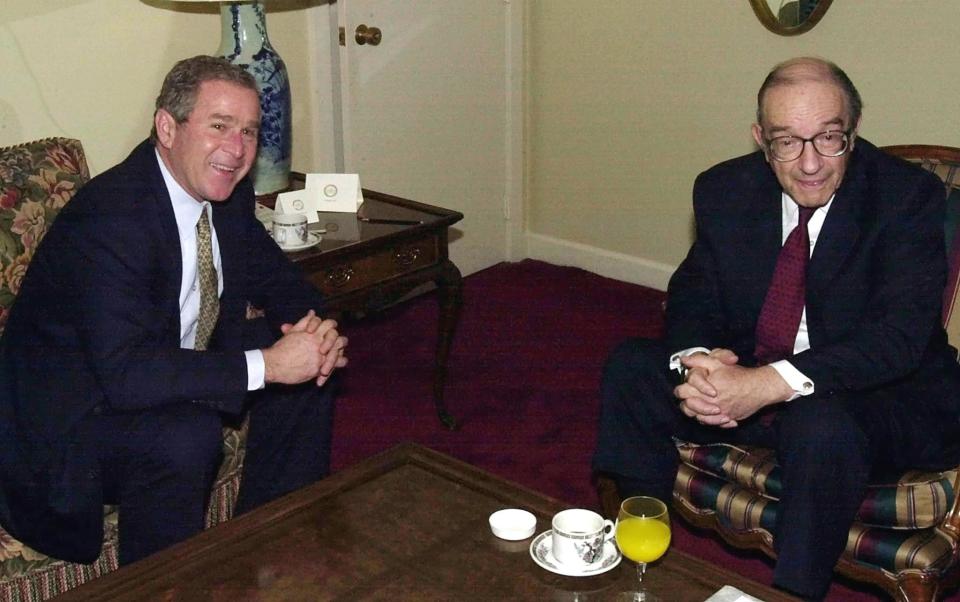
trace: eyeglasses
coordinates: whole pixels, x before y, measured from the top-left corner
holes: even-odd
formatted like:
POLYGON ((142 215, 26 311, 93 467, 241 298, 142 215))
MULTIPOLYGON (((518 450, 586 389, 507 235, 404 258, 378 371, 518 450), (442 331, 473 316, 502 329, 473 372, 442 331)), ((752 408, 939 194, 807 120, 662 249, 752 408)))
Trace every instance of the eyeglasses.
POLYGON ((818 154, 825 157, 837 157, 842 155, 848 150, 851 131, 831 130, 819 133, 811 138, 803 138, 795 136, 781 136, 766 140, 768 151, 773 159, 780 162, 786 162, 794 160, 801 156, 807 142, 812 143, 813 147, 818 154))

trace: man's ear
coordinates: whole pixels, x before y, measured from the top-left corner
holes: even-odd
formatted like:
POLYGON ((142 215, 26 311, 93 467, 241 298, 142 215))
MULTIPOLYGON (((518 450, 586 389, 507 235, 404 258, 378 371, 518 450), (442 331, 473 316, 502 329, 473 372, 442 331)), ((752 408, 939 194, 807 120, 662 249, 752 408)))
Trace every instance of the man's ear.
POLYGON ((861 122, 862 117, 857 119, 857 122, 851 131, 848 152, 853 150, 858 133, 861 122))
POLYGON ((157 135, 157 139, 160 145, 168 149, 172 146, 176 133, 177 123, 173 116, 167 111, 163 109, 157 109, 154 118, 154 124, 157 135))
POLYGON ((766 148, 763 137, 762 128, 758 123, 753 123, 751 129, 752 134, 756 143, 759 147, 764 153, 765 157, 767 156, 766 148))

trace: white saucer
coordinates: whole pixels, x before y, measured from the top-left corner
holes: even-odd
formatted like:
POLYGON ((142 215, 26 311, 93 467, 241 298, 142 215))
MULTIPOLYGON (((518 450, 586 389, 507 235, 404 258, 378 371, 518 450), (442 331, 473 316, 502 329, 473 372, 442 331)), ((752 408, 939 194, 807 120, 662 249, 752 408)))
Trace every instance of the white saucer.
POLYGON ((312 232, 308 232, 308 241, 303 244, 292 246, 280 246, 281 249, 286 252, 291 252, 304 250, 315 246, 321 242, 322 238, 320 234, 312 232))
POLYGON ((537 564, 547 570, 557 574, 574 577, 591 576, 604 573, 614 568, 620 563, 622 556, 613 538, 607 540, 604 544, 601 559, 594 566, 581 568, 564 566, 556 561, 552 552, 552 530, 547 530, 533 539, 530 548, 530 555, 537 564))

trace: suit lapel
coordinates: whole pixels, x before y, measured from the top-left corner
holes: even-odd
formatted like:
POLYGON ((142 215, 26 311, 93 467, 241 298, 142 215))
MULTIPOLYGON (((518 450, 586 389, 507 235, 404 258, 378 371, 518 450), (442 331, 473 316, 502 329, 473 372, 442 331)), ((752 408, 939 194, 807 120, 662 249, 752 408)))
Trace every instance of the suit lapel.
POLYGON ((751 224, 745 231, 741 226, 737 241, 742 259, 739 263, 749 272, 743 280, 744 285, 750 288, 746 296, 750 301, 753 311, 758 312, 763 302, 770 284, 782 243, 782 190, 770 167, 764 162, 760 171, 756 193, 747 195, 748 203, 745 216, 731 216, 735 219, 742 219, 741 223, 751 224))
POLYGON ((225 295, 229 287, 233 276, 233 262, 236 256, 233 250, 238 234, 235 230, 235 223, 227 215, 222 202, 211 202, 212 218, 217 237, 221 261, 221 269, 225 295))
POLYGON ((247 189, 242 182, 237 187, 230 198, 222 202, 212 202, 212 217, 220 253, 223 285, 223 293, 221 297, 221 312, 214 337, 217 348, 239 348, 241 344, 241 321, 236 320, 244 313, 246 303, 249 299, 240 298, 243 269, 245 271, 243 247, 243 228, 244 194, 252 194, 252 190, 247 189))
POLYGON ((179 324, 179 299, 182 276, 182 256, 179 239, 179 232, 169 193, 158 163, 159 159, 151 141, 145 141, 137 150, 139 160, 148 180, 154 202, 154 210, 156 217, 154 222, 159 230, 159 243, 167 265, 176 267, 164 272, 170 276, 165 284, 164 298, 172 300, 173 305, 170 310, 177 315, 179 324))
POLYGON ((862 214, 871 195, 869 189, 864 163, 858 155, 853 155, 843 183, 838 190, 820 232, 807 272, 807 293, 808 297, 826 289, 841 269, 847 257, 854 249, 860 237, 862 214))

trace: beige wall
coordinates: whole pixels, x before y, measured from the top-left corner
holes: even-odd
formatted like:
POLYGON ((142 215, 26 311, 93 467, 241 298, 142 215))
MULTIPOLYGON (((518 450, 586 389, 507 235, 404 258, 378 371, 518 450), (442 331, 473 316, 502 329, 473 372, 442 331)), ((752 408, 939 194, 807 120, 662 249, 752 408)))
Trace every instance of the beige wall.
MULTIPOLYGON (((0 141, 1 146, 49 136, 68 136, 82 140, 92 171, 97 174, 123 159, 132 148, 148 135, 155 97, 164 73, 180 58, 217 51, 220 37, 219 5, 151 0, 2 0, 0 11, 0 141)), ((316 53, 316 22, 326 23, 327 0, 279 0, 269 4, 267 17, 270 40, 286 62, 292 84, 294 132, 294 169, 306 170, 320 161, 322 142, 315 137, 324 97, 315 70, 309 68, 316 53)))
MULTIPOLYGON (((944 0, 837 0, 814 31, 792 38, 773 35, 760 25, 746 0, 526 0, 526 254, 661 288, 691 242, 690 189, 696 174, 718 161, 753 150, 749 131, 756 88, 774 62, 800 54, 819 54, 839 62, 858 85, 866 101, 862 135, 879 144, 918 142, 960 145, 960 81, 953 72, 960 56, 954 25, 960 16, 960 3, 944 0)), ((219 13, 214 5, 156 0, 0 0, 0 146, 57 134, 81 139, 95 174, 115 164, 148 133, 153 100, 163 75, 176 59, 214 51, 219 44, 219 13)), ((287 63, 293 88, 294 168, 303 171, 334 171, 330 68, 313 57, 329 55, 329 0, 270 0, 268 11, 270 38, 287 63)))
POLYGON ((661 287, 692 241, 690 195, 694 177, 715 162, 754 150, 748 128, 753 118, 756 90, 772 64, 792 56, 816 54, 833 60, 846 70, 866 101, 861 134, 877 144, 926 143, 960 146, 960 80, 954 73, 960 54, 955 24, 960 16, 960 3, 942 0, 837 0, 814 30, 796 37, 778 37, 762 27, 746 0, 705 1, 701 0, 530 0, 528 27, 528 83, 527 226, 533 240, 549 240, 546 252, 531 243, 531 254, 557 258, 618 277, 661 287))

